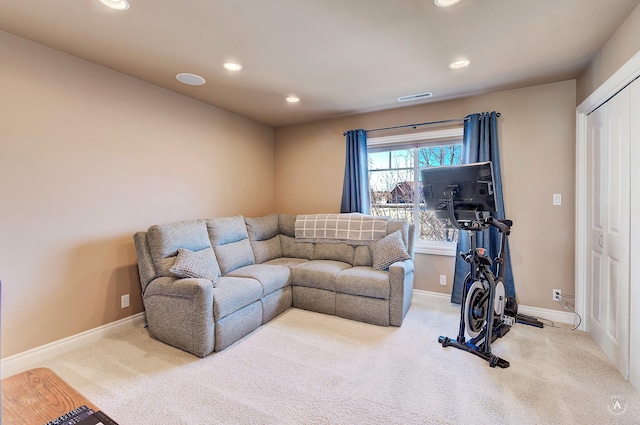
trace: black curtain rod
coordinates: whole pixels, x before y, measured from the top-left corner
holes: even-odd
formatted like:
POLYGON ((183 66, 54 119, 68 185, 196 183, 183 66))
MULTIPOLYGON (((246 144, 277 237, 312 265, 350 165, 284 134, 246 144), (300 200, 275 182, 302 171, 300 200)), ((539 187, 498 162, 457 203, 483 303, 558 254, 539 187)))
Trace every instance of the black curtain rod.
MULTIPOLYGON (((368 133, 371 132, 404 128, 408 128, 411 127, 415 129, 418 126, 441 124, 455 122, 462 122, 467 121, 470 119, 467 117, 464 118, 436 121, 420 123, 412 124, 397 126, 367 130, 364 131, 368 133)), ((346 136, 347 132, 343 132, 343 136, 346 136)), ((498 118, 500 115, 500 113, 497 113, 498 118)))
POLYGON ((407 128, 411 127, 415 129, 418 126, 441 124, 453 122, 463 122, 468 120, 468 118, 463 118, 461 119, 453 119, 437 121, 428 122, 422 123, 412 124, 397 126, 367 130, 365 130, 367 133, 372 132, 380 131, 397 129, 402 128, 407 128))

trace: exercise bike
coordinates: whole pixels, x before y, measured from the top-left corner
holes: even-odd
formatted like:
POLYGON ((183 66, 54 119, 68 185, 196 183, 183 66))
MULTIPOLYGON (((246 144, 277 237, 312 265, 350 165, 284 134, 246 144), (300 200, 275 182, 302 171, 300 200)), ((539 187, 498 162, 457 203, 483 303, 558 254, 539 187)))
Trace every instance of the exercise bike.
POLYGON ((476 355, 489 362, 490 367, 498 366, 502 368, 510 367, 508 361, 495 355, 491 351, 491 344, 497 339, 507 334, 514 323, 517 313, 517 306, 512 298, 507 298, 504 283, 504 256, 507 237, 513 224, 512 220, 499 220, 489 216, 469 221, 459 221, 455 220, 451 223, 459 230, 469 231, 471 249, 465 253, 460 253, 462 259, 470 265, 470 272, 465 276, 460 314, 461 318, 458 335, 455 340, 441 335, 437 340, 443 347, 452 346, 476 355), (491 226, 496 227, 501 235, 501 239, 499 255, 495 258, 496 266, 496 275, 491 271, 492 261, 486 254, 486 249, 477 246, 477 232, 483 231, 491 226), (465 331, 471 339, 466 340, 465 331))
POLYGON ((491 162, 481 162, 456 166, 426 168, 421 170, 424 200, 426 208, 434 211, 436 218, 461 231, 458 236, 462 238, 465 232, 469 234, 471 247, 467 253, 460 253, 463 260, 469 264, 470 270, 464 279, 460 318, 459 332, 455 340, 441 335, 437 340, 445 347, 452 346, 478 356, 487 361, 491 367, 509 368, 509 362, 491 353, 491 344, 497 339, 507 334, 513 324, 517 322, 542 327, 542 323, 531 317, 518 314, 516 300, 506 295, 504 282, 506 241, 514 222, 504 219, 500 220, 491 216, 497 209, 493 185, 493 170, 491 162), (477 246, 477 233, 491 228, 496 228, 500 235, 500 246, 498 256, 494 259, 489 258, 485 249, 477 246), (491 269, 494 260, 496 264, 496 274, 491 269))

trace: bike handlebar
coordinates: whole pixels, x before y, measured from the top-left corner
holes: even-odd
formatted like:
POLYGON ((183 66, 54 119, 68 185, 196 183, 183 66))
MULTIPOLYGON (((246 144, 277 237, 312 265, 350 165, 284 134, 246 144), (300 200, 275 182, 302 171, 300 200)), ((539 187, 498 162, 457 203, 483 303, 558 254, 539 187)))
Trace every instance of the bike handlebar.
POLYGON ((510 228, 513 224, 514 223, 510 220, 500 220, 493 217, 488 217, 486 220, 487 223, 497 228, 502 232, 509 232, 510 228))

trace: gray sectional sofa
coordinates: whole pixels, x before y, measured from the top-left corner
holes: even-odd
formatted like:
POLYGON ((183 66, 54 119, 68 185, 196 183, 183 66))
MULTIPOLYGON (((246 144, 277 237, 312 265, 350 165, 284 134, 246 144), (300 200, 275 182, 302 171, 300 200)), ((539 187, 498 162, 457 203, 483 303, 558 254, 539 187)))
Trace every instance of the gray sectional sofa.
POLYGON ((291 307, 300 308, 383 326, 400 326, 411 303, 414 271, 413 254, 414 225, 402 221, 386 220, 385 238, 353 244, 327 239, 309 243, 296 237, 296 215, 273 214, 264 217, 248 218, 237 216, 186 221, 152 226, 145 232, 139 232, 134 235, 143 299, 149 331, 152 337, 200 357, 223 350, 291 307))

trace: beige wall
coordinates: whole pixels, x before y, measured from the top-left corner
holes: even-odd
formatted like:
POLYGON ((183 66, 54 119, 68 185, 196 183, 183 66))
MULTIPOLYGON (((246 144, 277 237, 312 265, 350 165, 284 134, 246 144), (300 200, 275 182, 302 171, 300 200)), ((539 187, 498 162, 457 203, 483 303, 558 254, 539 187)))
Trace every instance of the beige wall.
MULTIPOLYGON (((574 294, 575 98, 575 79, 557 83, 481 95, 462 99, 359 115, 275 129, 275 210, 287 213, 338 212, 340 205, 345 153, 343 131, 362 127, 366 129, 463 117, 471 113, 496 110, 502 114, 498 121, 506 213, 515 223, 510 241, 511 255, 519 304, 544 308, 558 309, 557 303, 551 301, 552 289, 558 288, 567 294, 574 294), (552 206, 553 193, 563 194, 563 206, 552 206)), ((453 257, 416 254, 416 289, 450 293, 453 268, 453 257), (448 286, 439 286, 439 274, 447 274, 448 286)))
POLYGON ((640 52, 640 6, 638 6, 612 36, 598 53, 581 76, 577 79, 577 95, 576 104, 579 105, 583 101, 619 69, 623 65, 637 53, 640 52))
POLYGON ((9 356, 143 311, 132 234, 156 223, 233 214, 260 215, 273 212, 273 128, 181 96, 0 31, 0 253, 2 357, 9 356), (120 309, 120 295, 131 293, 131 308, 120 309))

